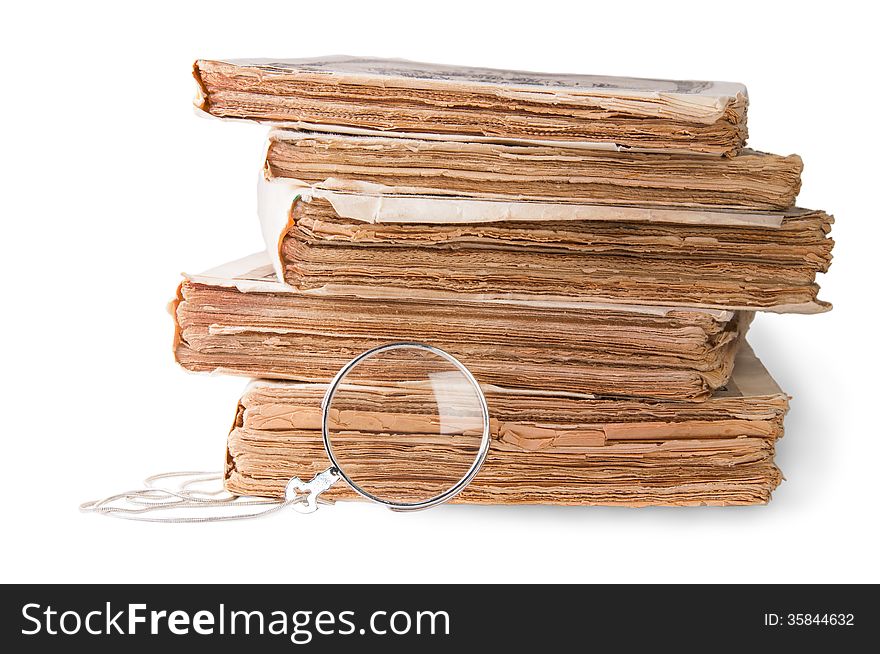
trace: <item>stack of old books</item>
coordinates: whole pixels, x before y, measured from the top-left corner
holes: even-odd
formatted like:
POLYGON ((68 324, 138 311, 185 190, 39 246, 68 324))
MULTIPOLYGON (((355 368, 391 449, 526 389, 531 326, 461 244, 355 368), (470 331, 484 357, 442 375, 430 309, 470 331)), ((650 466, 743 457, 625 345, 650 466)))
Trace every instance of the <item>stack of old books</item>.
MULTIPOLYGON (((375 345, 404 340, 434 344, 459 358, 483 384, 491 412, 492 445, 485 466, 456 501, 490 503, 618 504, 749 504, 766 502, 781 478, 773 457, 789 402, 744 340, 755 311, 814 313, 831 308, 817 297, 816 274, 829 268, 831 217, 823 211, 796 208, 802 159, 745 149, 747 95, 739 84, 552 75, 337 57, 294 61, 197 61, 198 108, 214 116, 271 124, 258 208, 268 251, 183 280, 174 307, 177 359, 186 369, 254 376, 240 403, 227 446, 226 485, 234 493, 279 497, 291 476, 307 477, 327 467, 320 435, 320 402, 326 383, 350 358, 375 345)), ((353 491, 337 484, 329 497, 353 498, 353 491)), ((375 421, 359 425, 365 437, 375 421)))

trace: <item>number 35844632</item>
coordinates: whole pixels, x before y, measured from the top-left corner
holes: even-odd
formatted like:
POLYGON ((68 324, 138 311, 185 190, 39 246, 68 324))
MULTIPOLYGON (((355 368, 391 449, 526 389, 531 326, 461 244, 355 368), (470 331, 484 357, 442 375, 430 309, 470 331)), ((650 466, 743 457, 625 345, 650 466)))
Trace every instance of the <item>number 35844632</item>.
POLYGON ((764 624, 767 626, 854 626, 854 614, 850 613, 788 613, 784 614, 770 613, 764 614, 764 624))

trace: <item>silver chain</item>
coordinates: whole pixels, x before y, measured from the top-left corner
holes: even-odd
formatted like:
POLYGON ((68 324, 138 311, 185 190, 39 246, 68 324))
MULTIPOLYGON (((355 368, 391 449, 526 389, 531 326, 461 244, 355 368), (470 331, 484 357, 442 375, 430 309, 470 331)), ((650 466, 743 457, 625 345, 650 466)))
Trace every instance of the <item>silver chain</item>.
POLYGON ((100 514, 128 520, 159 523, 200 523, 239 520, 267 516, 291 505, 305 502, 309 494, 301 494, 289 499, 277 500, 259 498, 249 499, 229 493, 222 485, 224 476, 221 472, 183 471, 155 474, 144 480, 144 488, 118 493, 102 499, 85 502, 78 507, 81 512, 100 514), (239 511, 242 507, 249 510, 232 514, 196 515, 147 515, 164 511, 185 512, 189 510, 202 511, 211 509, 225 511, 239 511), (211 482, 220 482, 220 488, 210 489, 193 488, 194 486, 211 482), (172 479, 179 480, 176 487, 161 486, 158 482, 172 479), (257 506, 260 510, 250 510, 257 506))

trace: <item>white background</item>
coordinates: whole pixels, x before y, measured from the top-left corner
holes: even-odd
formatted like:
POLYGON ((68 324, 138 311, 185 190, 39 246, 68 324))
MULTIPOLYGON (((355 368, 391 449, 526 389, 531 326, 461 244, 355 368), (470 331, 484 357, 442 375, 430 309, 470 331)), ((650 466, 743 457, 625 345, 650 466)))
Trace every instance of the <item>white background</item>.
POLYGON ((471 581, 734 582, 879 581, 877 549, 877 320, 877 132, 876 23, 853 3, 825 3, 825 12, 801 3, 778 9, 776 3, 497 3, 253 3, 213 1, 198 3, 18 3, 5 5, 1 38, 2 313, 3 419, 0 580, 144 582, 471 581), (787 478, 767 507, 655 509, 448 506, 406 516, 368 505, 338 505, 308 517, 292 513, 247 523, 150 526, 77 513, 79 502, 135 486, 149 473, 171 469, 218 468, 243 379, 192 375, 177 368, 171 354, 172 322, 165 309, 183 270, 195 272, 262 248, 255 212, 255 184, 265 129, 195 117, 190 64, 197 57, 298 57, 336 52, 532 70, 742 81, 750 88, 750 144, 757 149, 802 154, 806 165, 799 204, 835 213, 835 263, 821 284, 835 311, 819 316, 758 315, 750 341, 784 389, 794 396, 777 459, 787 478))

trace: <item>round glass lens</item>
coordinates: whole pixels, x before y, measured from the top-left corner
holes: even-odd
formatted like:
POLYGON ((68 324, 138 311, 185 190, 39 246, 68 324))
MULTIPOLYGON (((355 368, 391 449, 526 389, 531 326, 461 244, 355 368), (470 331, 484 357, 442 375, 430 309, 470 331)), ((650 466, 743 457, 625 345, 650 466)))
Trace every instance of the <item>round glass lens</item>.
POLYGON ((464 366, 443 351, 417 344, 391 344, 364 353, 340 372, 325 397, 324 434, 328 452, 342 475, 355 490, 373 500, 402 509, 422 507, 448 500, 462 489, 479 468, 488 448, 488 415, 484 397, 476 382, 464 366))

